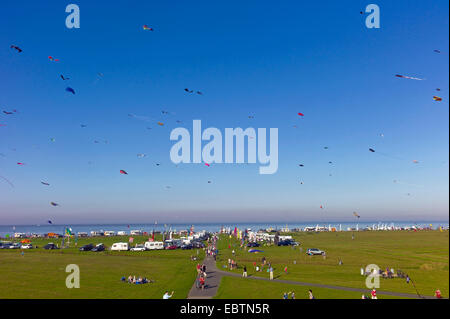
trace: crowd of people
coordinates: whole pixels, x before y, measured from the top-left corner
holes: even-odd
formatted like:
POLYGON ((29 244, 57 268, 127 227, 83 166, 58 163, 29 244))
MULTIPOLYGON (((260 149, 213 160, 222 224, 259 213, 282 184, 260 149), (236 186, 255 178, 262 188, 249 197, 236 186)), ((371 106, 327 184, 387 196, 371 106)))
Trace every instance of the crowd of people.
POLYGON ((121 280, 122 282, 126 282, 132 284, 143 284, 152 283, 155 281, 150 280, 145 277, 140 276, 138 277, 130 275, 127 280, 125 277, 122 277, 121 280))

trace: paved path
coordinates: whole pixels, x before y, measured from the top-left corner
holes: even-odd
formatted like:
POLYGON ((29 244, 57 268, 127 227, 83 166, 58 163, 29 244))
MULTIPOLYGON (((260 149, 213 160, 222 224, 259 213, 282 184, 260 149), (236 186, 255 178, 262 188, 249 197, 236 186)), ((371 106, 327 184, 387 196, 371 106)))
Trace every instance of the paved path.
POLYGON ((188 299, 210 299, 214 297, 217 293, 218 288, 223 274, 218 271, 215 261, 213 257, 207 256, 203 262, 206 266, 207 277, 205 281, 205 289, 203 290, 196 288, 195 282, 188 295, 188 299))
MULTIPOLYGON (((224 276, 237 277, 242 278, 241 274, 224 271, 217 269, 216 264, 213 257, 206 257, 204 262, 207 268, 206 289, 204 290, 197 289, 194 284, 188 295, 188 299, 208 299, 213 298, 216 294, 222 277, 224 276)), ((273 282, 304 286, 323 288, 347 291, 360 292, 365 294, 370 293, 369 289, 354 288, 348 287, 328 285, 324 284, 310 283, 278 279, 274 279, 273 282)), ((377 295, 387 295, 396 297, 419 298, 416 294, 393 292, 377 290, 377 295)), ((246 279, 253 280, 259 280, 270 281, 269 278, 250 276, 246 279)), ((422 296, 422 298, 429 299, 435 299, 435 297, 429 296, 422 296)))

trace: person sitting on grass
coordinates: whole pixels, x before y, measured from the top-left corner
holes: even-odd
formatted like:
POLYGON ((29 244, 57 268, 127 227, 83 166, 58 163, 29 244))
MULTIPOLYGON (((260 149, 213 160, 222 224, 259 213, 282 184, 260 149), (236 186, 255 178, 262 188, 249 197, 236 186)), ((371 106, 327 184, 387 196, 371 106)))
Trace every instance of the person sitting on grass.
POLYGON ((169 299, 173 296, 174 292, 173 290, 172 293, 169 295, 168 291, 165 291, 164 296, 163 294, 163 299, 169 299))

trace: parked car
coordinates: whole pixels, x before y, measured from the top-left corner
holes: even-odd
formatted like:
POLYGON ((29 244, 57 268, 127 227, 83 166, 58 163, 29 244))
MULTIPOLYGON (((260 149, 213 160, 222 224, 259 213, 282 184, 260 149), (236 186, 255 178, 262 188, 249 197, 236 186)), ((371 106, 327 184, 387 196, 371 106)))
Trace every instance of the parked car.
POLYGON ((91 251, 94 247, 94 245, 92 244, 89 244, 85 245, 79 248, 80 251, 91 251))
POLYGON ((10 245, 9 248, 10 249, 19 249, 21 248, 21 244, 17 243, 14 243, 10 245))
POLYGON ((181 246, 182 251, 183 250, 187 250, 192 249, 194 248, 192 244, 185 244, 181 246))
POLYGON ((168 245, 164 248, 167 250, 173 250, 177 249, 177 246, 172 244, 173 245, 168 245))
POLYGON ((46 244, 43 248, 47 250, 59 249, 56 244, 52 243, 47 243, 49 244, 46 244))
POLYGON ((309 248, 311 249, 307 249, 306 254, 311 256, 314 255, 325 255, 325 252, 320 250, 316 248, 309 248))
POLYGON ((0 242, 0 249, 9 249, 9 247, 13 244, 10 242, 0 242))
POLYGON ((278 246, 295 246, 299 245, 298 243, 292 240, 286 239, 288 240, 283 240, 278 242, 278 246))
POLYGON ((146 247, 142 244, 137 244, 136 246, 130 249, 130 251, 145 251, 146 249, 146 247))
POLYGON ((261 245, 259 243, 255 242, 249 242, 247 245, 247 247, 258 247, 261 245))
POLYGON ((100 243, 101 244, 97 244, 91 251, 93 252, 97 252, 104 251, 105 249, 105 248, 104 244, 100 243))
POLYGON ((193 248, 203 248, 206 246, 201 242, 197 241, 193 241, 195 242, 192 242, 193 248))
POLYGON ((22 244, 21 247, 21 249, 32 249, 33 248, 32 244, 22 244))

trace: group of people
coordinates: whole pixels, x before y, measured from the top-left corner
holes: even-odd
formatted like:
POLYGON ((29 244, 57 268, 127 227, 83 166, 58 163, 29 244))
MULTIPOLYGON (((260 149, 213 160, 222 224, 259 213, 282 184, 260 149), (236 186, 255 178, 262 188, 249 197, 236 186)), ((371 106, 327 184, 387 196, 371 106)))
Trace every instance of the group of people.
POLYGON ((295 292, 285 292, 283 295, 283 299, 287 300, 287 298, 288 300, 290 295, 290 299, 296 299, 295 296, 295 292))
POLYGON ((148 279, 145 277, 141 277, 136 278, 136 276, 132 276, 130 275, 127 280, 124 276, 123 278, 122 276, 121 281, 124 282, 135 284, 141 284, 152 283, 153 281, 148 279))
POLYGON ((197 270, 197 274, 196 285, 198 289, 204 290, 206 286, 206 279, 207 275, 206 270, 206 266, 205 264, 199 265, 201 264, 197 264, 196 268, 197 270))

